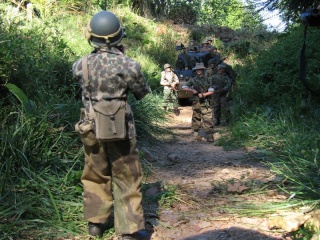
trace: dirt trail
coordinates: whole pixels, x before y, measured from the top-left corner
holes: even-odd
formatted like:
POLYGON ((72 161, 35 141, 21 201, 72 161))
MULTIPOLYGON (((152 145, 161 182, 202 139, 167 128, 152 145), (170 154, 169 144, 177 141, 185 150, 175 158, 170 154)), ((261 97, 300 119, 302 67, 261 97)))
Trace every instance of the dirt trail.
MULTIPOLYGON (((151 174, 147 179, 148 184, 145 190, 145 199, 156 197, 162 190, 161 183, 165 183, 176 187, 175 193, 172 197, 175 201, 161 207, 153 205, 146 200, 145 207, 146 218, 149 229, 153 231, 151 239, 156 240, 212 240, 237 239, 245 240, 276 239, 292 239, 283 232, 268 229, 268 218, 248 217, 242 217, 233 213, 228 213, 228 209, 241 203, 250 203, 257 204, 272 201, 282 201, 288 197, 271 189, 260 194, 252 194, 252 189, 259 189, 263 186, 267 187, 269 183, 276 181, 276 177, 258 161, 251 158, 247 151, 241 149, 226 151, 221 147, 205 141, 197 142, 193 141, 193 133, 190 127, 192 110, 190 106, 180 108, 181 112, 179 116, 170 115, 168 126, 173 131, 174 135, 165 137, 160 144, 141 148, 145 152, 145 156, 152 169, 151 174)), ((220 134, 227 131, 225 126, 215 128, 215 139, 219 139, 220 134)))

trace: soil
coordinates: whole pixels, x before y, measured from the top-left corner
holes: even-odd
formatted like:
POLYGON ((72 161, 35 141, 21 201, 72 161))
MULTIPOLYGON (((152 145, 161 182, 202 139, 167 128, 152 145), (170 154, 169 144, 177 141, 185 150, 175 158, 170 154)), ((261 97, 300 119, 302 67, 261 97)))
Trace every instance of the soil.
POLYGON ((144 205, 147 228, 151 233, 151 240, 223 240, 228 239, 237 240, 284 239, 291 240, 290 236, 282 230, 270 229, 270 215, 256 216, 255 211, 251 210, 246 214, 240 214, 239 210, 248 204, 255 206, 267 203, 285 201, 288 197, 283 193, 276 190, 275 183, 280 180, 257 158, 259 154, 254 148, 225 150, 222 146, 218 146, 219 139, 224 134, 228 134, 228 128, 224 126, 215 127, 215 142, 197 141, 193 140, 193 132, 191 128, 191 120, 192 110, 190 106, 180 107, 180 115, 169 114, 166 127, 172 130, 172 134, 164 135, 156 145, 141 147, 145 160, 145 165, 149 166, 150 170, 147 174, 144 192, 144 205), (160 196, 166 196, 166 201, 161 201, 156 205, 154 199, 160 196))

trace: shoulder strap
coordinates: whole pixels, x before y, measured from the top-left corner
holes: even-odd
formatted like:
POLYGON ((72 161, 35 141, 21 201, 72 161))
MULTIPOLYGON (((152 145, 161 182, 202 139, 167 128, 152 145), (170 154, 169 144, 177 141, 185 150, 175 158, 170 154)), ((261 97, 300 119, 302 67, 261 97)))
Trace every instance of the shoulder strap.
POLYGON ((82 67, 83 77, 85 81, 86 85, 86 88, 89 88, 89 92, 91 96, 90 82, 89 81, 88 75, 88 71, 87 56, 85 56, 84 58, 83 56, 82 63, 82 67))
POLYGON ((88 69, 87 56, 85 56, 82 60, 82 66, 83 78, 85 82, 86 86, 86 90, 88 91, 89 95, 89 111, 88 113, 86 112, 88 118, 91 119, 95 119, 96 117, 96 115, 93 108, 91 98, 91 88, 88 73, 88 69))

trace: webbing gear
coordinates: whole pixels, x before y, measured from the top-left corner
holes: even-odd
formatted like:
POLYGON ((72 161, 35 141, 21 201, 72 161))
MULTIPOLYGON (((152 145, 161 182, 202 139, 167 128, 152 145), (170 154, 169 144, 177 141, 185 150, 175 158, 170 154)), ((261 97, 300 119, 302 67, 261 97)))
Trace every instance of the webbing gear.
POLYGON ((91 99, 91 88, 88 76, 88 71, 87 56, 85 56, 82 60, 82 66, 83 78, 85 82, 86 86, 87 93, 89 94, 89 112, 86 112, 87 118, 90 119, 95 119, 96 117, 92 104, 91 99))
POLYGON ((307 89, 312 93, 318 95, 320 95, 320 89, 313 89, 307 81, 306 76, 306 70, 307 66, 306 61, 306 57, 305 52, 306 48, 306 44, 307 26, 309 25, 306 25, 304 31, 304 39, 301 52, 300 59, 300 78, 302 82, 306 89, 307 89))
POLYGON ((91 96, 91 88, 89 79, 88 74, 88 69, 87 56, 82 59, 82 64, 83 78, 85 82, 85 88, 89 96, 89 112, 86 112, 87 120, 94 120, 95 127, 95 131, 96 139, 99 139, 101 141, 109 141, 122 140, 126 139, 127 135, 125 118, 126 110, 126 101, 119 99, 112 99, 108 100, 100 99, 93 107, 91 96))

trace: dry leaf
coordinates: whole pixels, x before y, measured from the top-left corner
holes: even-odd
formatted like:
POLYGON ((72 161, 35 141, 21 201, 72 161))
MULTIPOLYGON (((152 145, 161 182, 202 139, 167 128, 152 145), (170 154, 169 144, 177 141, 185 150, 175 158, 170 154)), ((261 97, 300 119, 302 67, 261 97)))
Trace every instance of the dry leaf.
POLYGON ((269 223, 268 224, 269 229, 282 229, 286 231, 287 232, 292 232, 298 230, 300 226, 304 224, 310 217, 310 214, 306 215, 302 213, 291 213, 290 215, 284 216, 278 216, 274 218, 270 219, 269 223))
POLYGON ((317 210, 313 211, 310 213, 311 217, 304 223, 314 229, 316 231, 320 230, 320 210, 319 209, 317 210))
POLYGON ((241 193, 245 190, 249 188, 247 187, 246 186, 241 184, 242 183, 235 183, 233 184, 228 184, 227 187, 227 191, 230 192, 236 192, 241 193))

